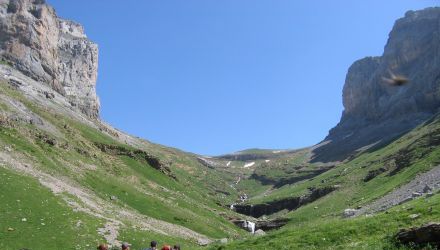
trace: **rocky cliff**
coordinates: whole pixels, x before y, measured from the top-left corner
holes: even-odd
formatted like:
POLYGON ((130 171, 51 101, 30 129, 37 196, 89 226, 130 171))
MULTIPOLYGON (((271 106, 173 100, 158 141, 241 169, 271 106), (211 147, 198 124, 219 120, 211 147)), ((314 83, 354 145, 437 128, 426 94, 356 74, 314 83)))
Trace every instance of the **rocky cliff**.
POLYGON ((343 98, 344 110, 339 124, 330 131, 324 142, 313 151, 315 155, 313 161, 337 161, 347 158, 357 150, 377 146, 390 141, 397 136, 414 127, 438 112, 440 105, 440 7, 407 12, 403 18, 397 20, 390 34, 382 56, 378 57, 367 57, 356 62, 349 68, 343 90, 343 98), (404 76, 410 81, 402 86, 392 86, 383 78, 390 78, 393 74, 404 76))
POLYGON ((25 74, 40 82, 47 84, 56 91, 66 97, 72 105, 90 117, 99 118, 99 100, 96 94, 96 86, 98 62, 98 46, 87 39, 82 26, 73 22, 58 18, 53 8, 46 4, 44 0, 0 0, 0 58, 25 74))

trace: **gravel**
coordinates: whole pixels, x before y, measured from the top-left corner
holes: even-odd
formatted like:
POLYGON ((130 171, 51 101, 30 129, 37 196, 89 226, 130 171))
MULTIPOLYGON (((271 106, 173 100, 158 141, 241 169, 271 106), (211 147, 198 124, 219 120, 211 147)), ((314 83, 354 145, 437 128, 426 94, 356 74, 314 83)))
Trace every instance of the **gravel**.
POLYGON ((440 166, 437 166, 429 171, 421 174, 415 177, 415 179, 404 185, 387 194, 381 198, 367 205, 356 211, 355 216, 380 212, 388 209, 394 206, 398 205, 416 198, 421 196, 424 194, 431 194, 436 191, 440 189, 440 166))

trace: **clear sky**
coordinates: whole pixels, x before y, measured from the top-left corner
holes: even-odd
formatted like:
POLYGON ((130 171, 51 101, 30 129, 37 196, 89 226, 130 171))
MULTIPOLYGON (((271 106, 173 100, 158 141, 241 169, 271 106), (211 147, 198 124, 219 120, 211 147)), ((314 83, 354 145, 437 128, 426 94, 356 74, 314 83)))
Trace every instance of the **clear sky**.
POLYGON ((60 16, 83 24, 89 38, 99 45, 100 53, 98 91, 101 101, 101 117, 110 124, 131 134, 162 144, 201 154, 216 155, 249 148, 297 148, 312 145, 321 141, 339 120, 342 112, 342 88, 348 67, 357 59, 381 54, 394 21, 408 11, 439 5, 437 0, 370 0, 366 1, 338 0, 148 0, 49 0, 60 16))

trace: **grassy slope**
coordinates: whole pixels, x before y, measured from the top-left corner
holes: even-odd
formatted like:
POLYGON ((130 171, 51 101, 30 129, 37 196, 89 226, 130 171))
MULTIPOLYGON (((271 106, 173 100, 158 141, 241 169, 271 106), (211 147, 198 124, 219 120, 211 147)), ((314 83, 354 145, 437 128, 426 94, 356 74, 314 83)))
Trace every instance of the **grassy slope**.
MULTIPOLYGON (((131 148, 98 130, 61 115, 52 113, 28 101, 17 92, 2 84, 2 93, 22 102, 28 108, 43 118, 61 132, 61 136, 43 131, 30 124, 18 123, 13 127, 7 126, 0 127, 0 147, 10 146, 35 164, 43 171, 54 175, 67 177, 88 190, 92 190, 96 196, 108 200, 110 196, 117 196, 116 204, 133 208, 143 214, 187 227, 214 238, 238 238, 245 234, 223 218, 220 214, 232 214, 215 203, 227 204, 233 201, 238 192, 228 186, 240 174, 248 174, 249 170, 235 169, 224 169, 217 171, 201 166, 193 155, 147 143, 144 149, 166 161, 172 162, 171 168, 178 181, 172 179, 136 159, 103 153, 93 145, 97 142, 131 148), (57 140, 57 146, 51 146, 38 138, 41 133, 57 140), (215 190, 228 191, 230 195, 221 194, 215 190), (87 169, 85 165, 96 166, 95 170, 87 169)), ((365 204, 385 194, 398 186, 411 180, 416 174, 427 170, 440 163, 440 147, 431 147, 428 152, 423 143, 429 136, 438 132, 440 121, 436 119, 418 128, 385 147, 362 154, 352 160, 341 164, 331 170, 312 179, 273 190, 265 195, 260 195, 271 187, 252 180, 243 180, 237 188, 251 193, 251 204, 300 195, 306 192, 309 187, 340 185, 338 190, 315 202, 283 215, 291 219, 290 224, 283 229, 270 234, 266 237, 238 241, 224 247, 228 249, 239 249, 251 245, 258 249, 269 249, 275 247, 282 249, 309 248, 328 249, 354 248, 363 249, 393 248, 389 238, 399 228, 440 218, 438 213, 428 213, 428 207, 434 207, 433 211, 440 211, 438 195, 426 200, 421 199, 410 203, 414 210, 408 211, 401 206, 389 214, 382 214, 374 217, 349 220, 339 219, 343 209, 365 204), (361 181, 369 171, 389 164, 389 158, 407 147, 411 149, 412 158, 410 165, 391 177, 387 175, 392 169, 368 182, 361 181), (408 213, 421 213, 421 218, 413 221, 407 218, 408 213)), ((0 246, 7 248, 16 248, 34 243, 32 235, 46 240, 55 235, 56 239, 46 245, 48 249, 57 249, 62 242, 73 242, 81 248, 102 240, 95 230, 105 222, 84 214, 72 212, 59 197, 52 194, 31 178, 1 168, 1 196, 7 200, 0 216, 1 235, 0 246), (43 219, 44 211, 56 211, 49 220, 44 231, 38 231, 39 226, 35 221, 43 219), (27 213, 17 213, 24 203, 15 200, 26 201, 27 213), (79 219, 83 222, 80 235, 74 225, 79 219), (31 236, 24 241, 19 239, 18 231, 31 236), (30 223, 22 223, 20 217, 26 217, 30 223), (34 199, 51 201, 41 204, 34 199), (32 190, 32 194, 15 190, 32 190), (6 231, 10 226, 16 231, 6 231)), ((298 151, 283 158, 273 159, 265 167, 256 169, 257 173, 275 179, 282 177, 287 173, 298 175, 290 167, 305 164, 306 152, 298 151)), ((194 247, 194 242, 183 239, 132 229, 129 225, 122 230, 120 239, 133 242, 135 247, 143 246, 151 238, 170 243, 178 242, 187 247, 194 247)), ((0 102, 0 112, 13 112, 6 104, 0 102)), ((259 161, 259 166, 264 165, 265 161, 259 161)), ((306 168, 316 168, 315 164, 306 168)))
POLYGON ((228 245, 218 245, 212 246, 208 249, 247 249, 251 248, 256 249, 331 249, 407 249, 396 245, 393 239, 393 235, 401 228, 406 228, 415 225, 421 225, 427 222, 434 221, 438 221, 440 217, 440 194, 427 198, 421 198, 396 207, 392 209, 387 213, 381 213, 372 217, 362 217, 353 219, 325 218, 305 223, 293 223, 282 229, 266 236, 249 238, 248 240, 238 241, 232 243, 228 245), (408 216, 412 214, 419 214, 420 216, 416 219, 412 219, 408 216))
POLYGON ((279 189, 264 197, 257 197, 249 202, 256 204, 267 201, 280 199, 292 196, 298 196, 307 192, 308 187, 315 187, 333 185, 341 185, 338 190, 314 202, 289 213, 282 215, 291 219, 288 225, 281 230, 270 233, 267 237, 251 238, 224 246, 216 246, 211 249, 238 249, 252 246, 258 249, 391 249, 397 248, 390 239, 399 229, 432 221, 440 221, 440 193, 428 199, 422 198, 392 209, 390 213, 382 213, 373 217, 365 217, 353 219, 340 219, 343 209, 365 205, 391 191, 395 188, 410 181, 419 173, 424 172, 440 164, 440 146, 426 146, 428 140, 439 136, 440 118, 438 117, 419 127, 383 148, 362 154, 350 161, 343 163, 337 167, 315 178, 293 185, 289 185, 279 189), (390 176, 393 167, 368 182, 362 180, 370 170, 389 165, 390 160, 400 151, 410 149, 406 154, 411 155, 411 160, 407 167, 390 176), (408 214, 422 214, 417 220, 409 219, 408 214), (428 212, 431 207, 433 212, 428 212))
POLYGON ((32 178, 23 176, 0 167, 0 172, 1 180, 0 185, 2 205, 0 208, 0 247, 3 249, 19 249, 23 248, 36 249, 61 249, 65 246, 75 247, 77 249, 90 249, 87 244, 94 245, 103 239, 97 235, 96 228, 102 224, 102 221, 79 212, 74 212, 60 199, 54 195, 47 189, 41 186, 37 181, 32 178), (78 221, 86 222, 77 225, 78 221), (9 227, 14 231, 8 231, 9 227))
MULTIPOLYGON (((95 195, 108 201, 111 195, 118 198, 115 203, 121 206, 128 206, 148 216, 187 227, 195 231, 213 238, 236 237, 244 233, 218 214, 230 212, 214 203, 220 200, 224 201, 230 198, 217 193, 215 189, 224 190, 223 176, 198 164, 194 157, 172 149, 165 151, 159 146, 150 145, 151 153, 172 163, 171 168, 173 173, 177 176, 177 182, 144 163, 128 157, 111 155, 102 152, 93 145, 98 142, 130 148, 98 130, 56 113, 50 112, 28 101, 19 93, 3 83, 1 87, 3 93, 23 103, 29 109, 43 118, 61 132, 61 136, 43 131, 32 125, 14 122, 14 126, 0 126, 0 147, 10 147, 35 165, 41 170, 52 175, 66 177, 88 190, 92 190, 95 195), (39 139, 40 134, 57 140, 57 146, 52 146, 39 139), (84 166, 94 166, 93 170, 84 166)), ((49 196, 49 191, 41 187, 33 192, 34 198, 49 196)), ((39 215, 37 202, 28 202, 28 209, 39 215)), ((77 232, 65 230, 66 238, 60 242, 72 242, 69 237, 76 236, 77 232)), ((0 194, 12 199, 20 199, 18 194, 8 193, 4 188, 0 194)), ((16 238, 7 242, 0 240, 7 247, 14 248, 18 242, 16 238)), ((83 220, 95 231, 99 224, 92 220, 83 220)), ((3 102, 0 111, 6 113, 12 111, 3 102)), ((144 236, 153 234, 147 233, 133 232, 133 238, 144 236)), ((69 207, 54 207, 50 210, 61 211, 68 211, 69 207)), ((96 243, 90 239, 97 238, 95 233, 83 242, 96 243)), ((174 237, 157 237, 164 240, 177 241, 174 237)), ((193 244, 185 239, 179 239, 181 243, 193 244)), ((132 237, 123 231, 127 238, 132 237)), ((70 214, 65 218, 69 220, 70 214)))

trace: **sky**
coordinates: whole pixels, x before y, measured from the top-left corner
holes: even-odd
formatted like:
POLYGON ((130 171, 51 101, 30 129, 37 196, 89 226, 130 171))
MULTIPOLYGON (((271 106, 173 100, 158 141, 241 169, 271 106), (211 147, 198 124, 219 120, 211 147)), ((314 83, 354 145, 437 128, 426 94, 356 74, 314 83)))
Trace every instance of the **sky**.
POLYGON ((405 11, 440 5, 436 0, 372 0, 364 1, 340 0, 170 0, 47 0, 55 8, 59 16, 82 24, 88 37, 99 45, 99 67, 97 91, 101 101, 101 118, 115 127, 128 133, 157 143, 204 155, 218 155, 250 148, 277 149, 295 149, 313 145, 324 139, 330 129, 337 124, 343 111, 342 90, 348 67, 355 61, 364 57, 381 55, 394 21, 404 15, 405 11))

